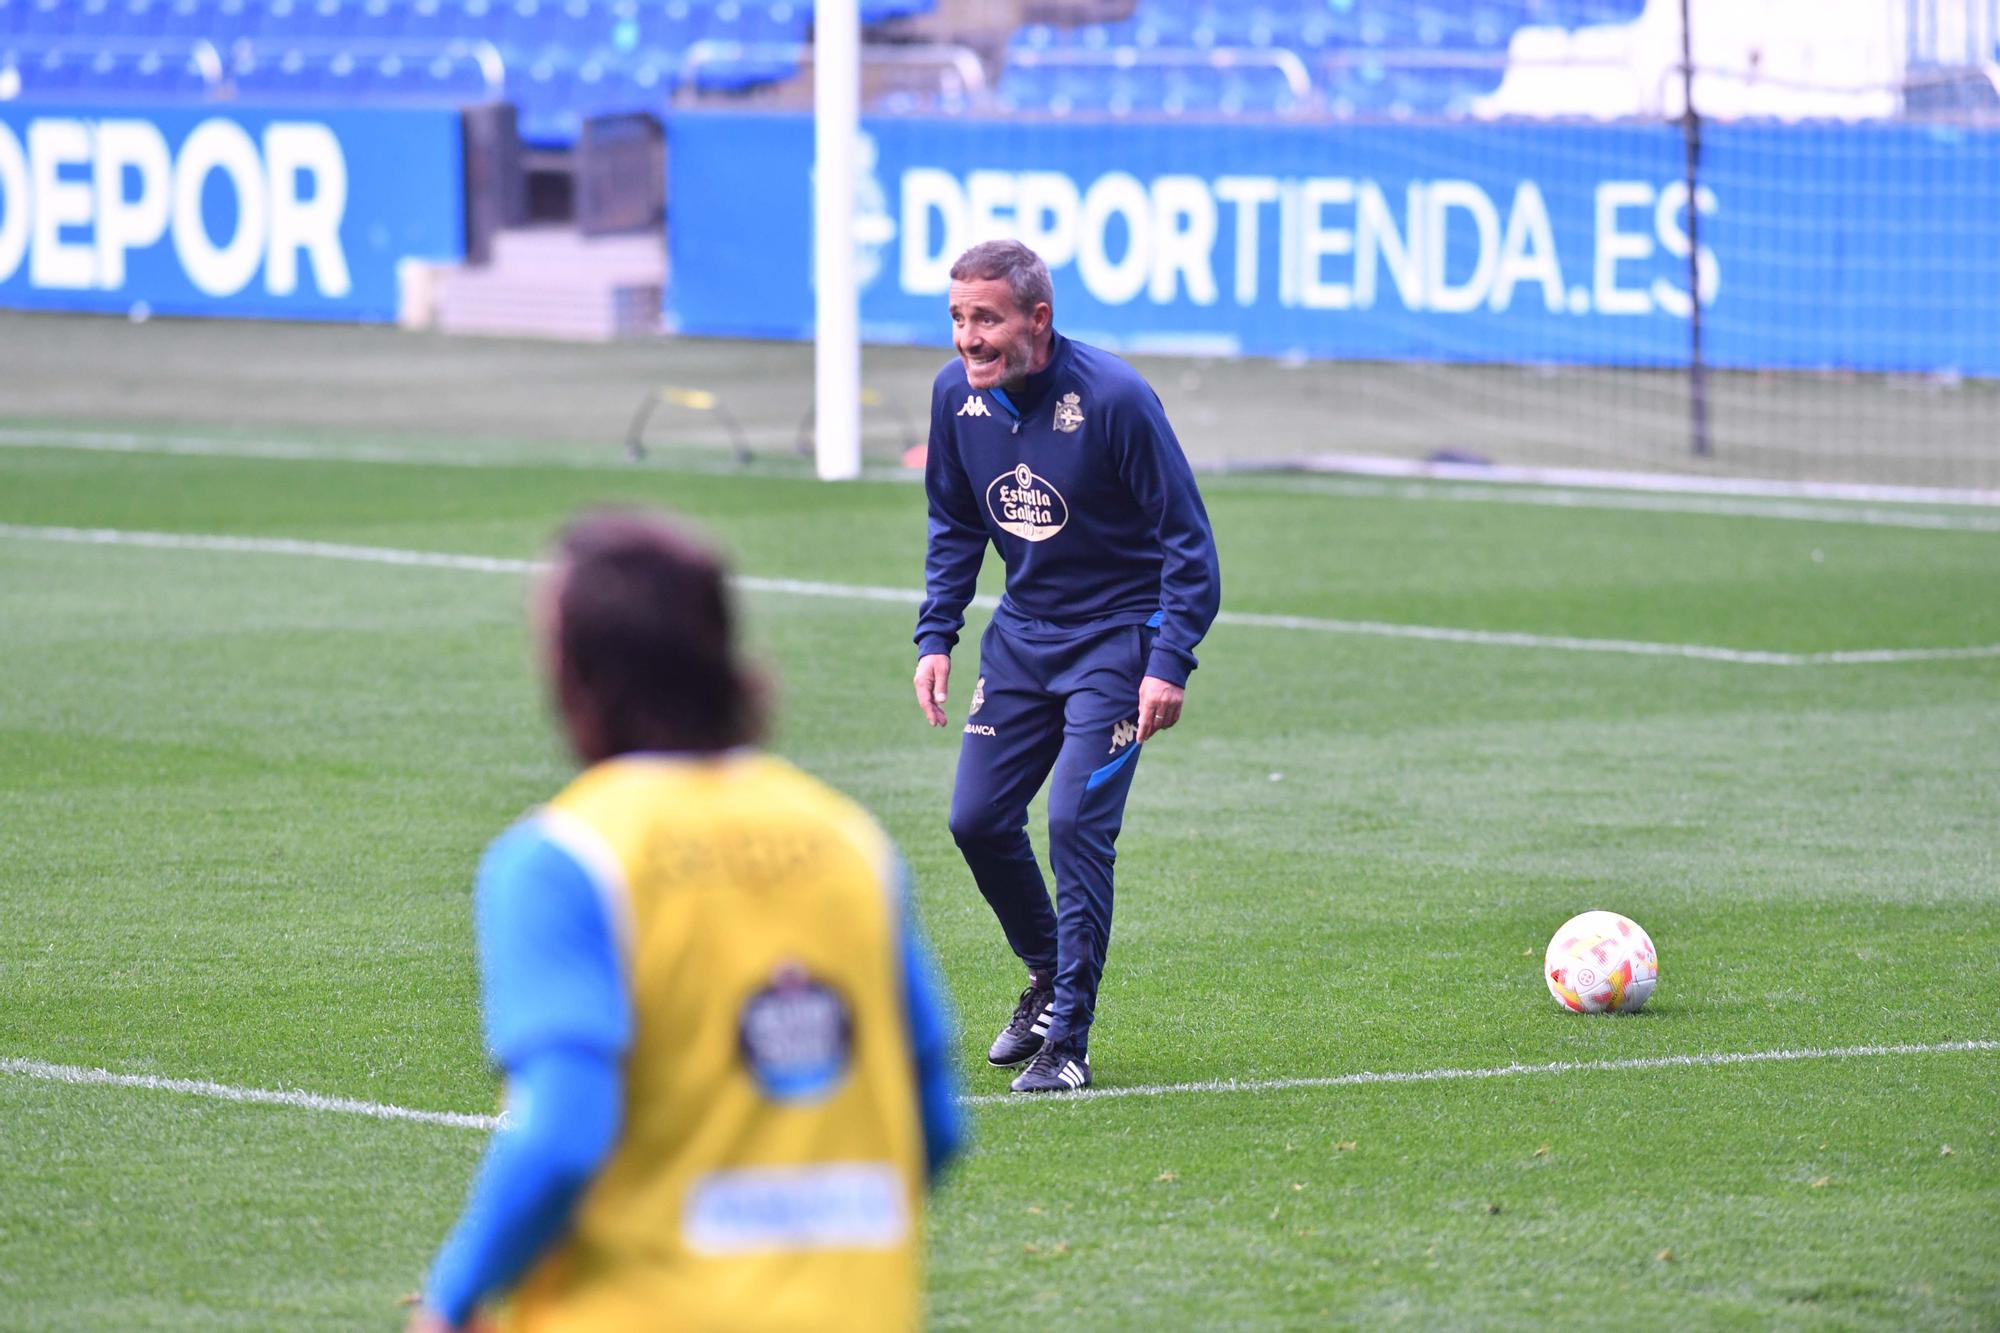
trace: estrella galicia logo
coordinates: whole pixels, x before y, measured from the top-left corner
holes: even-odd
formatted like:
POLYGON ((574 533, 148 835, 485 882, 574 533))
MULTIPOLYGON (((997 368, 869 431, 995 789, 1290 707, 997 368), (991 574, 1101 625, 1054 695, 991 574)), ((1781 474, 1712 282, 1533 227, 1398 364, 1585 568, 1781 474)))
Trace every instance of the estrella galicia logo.
POLYGON ((986 504, 996 524, 1004 531, 1031 542, 1043 541, 1057 534, 1066 524, 1069 516, 1066 503, 1050 482, 1033 472, 1025 462, 993 479, 986 493, 986 504))
POLYGON ((746 1065, 767 1096, 781 1102, 819 1101, 832 1094, 851 1066, 852 1020, 848 1005, 834 989, 810 976, 795 963, 779 966, 768 985, 750 997, 739 1016, 739 1048, 746 1065))

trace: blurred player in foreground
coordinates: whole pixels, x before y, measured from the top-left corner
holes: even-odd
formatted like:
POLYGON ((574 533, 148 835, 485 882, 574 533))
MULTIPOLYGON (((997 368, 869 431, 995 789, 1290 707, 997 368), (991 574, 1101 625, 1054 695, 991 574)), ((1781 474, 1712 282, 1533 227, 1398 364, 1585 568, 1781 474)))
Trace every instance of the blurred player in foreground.
POLYGON ((494 1136, 461 1218, 436 1260, 411 1329, 492 1326, 519 1330, 756 1329, 912 1329, 920 1322, 922 1220, 927 1183, 961 1142, 961 1124, 946 1066, 950 1022, 911 916, 899 853, 863 809, 782 761, 748 748, 759 732, 759 687, 737 657, 724 572, 716 557, 660 518, 609 511, 580 519, 562 535, 554 568, 537 589, 538 626, 557 712, 585 771, 565 790, 492 843, 477 876, 476 913, 488 1049, 507 1077, 507 1123, 494 1136))
POLYGON ((989 542, 1006 563, 1005 592, 979 645, 979 675, 969 699, 949 819, 955 840, 1029 977, 1013 1014, 988 1052, 990 1064, 1029 1066, 1010 1084, 1016 1093, 1067 1092, 1090 1085, 1088 1042, 1112 919, 1114 846, 1142 743, 1178 723, 1195 650, 1219 609, 1220 577, 1211 529, 1194 477, 1156 394, 1129 364, 1054 330, 1051 283, 1044 261, 1020 242, 1002 240, 972 246, 950 269, 949 308, 957 359, 941 371, 934 384, 925 480, 929 511, 925 599, 916 628, 916 700, 933 726, 944 726, 952 652, 989 542), (1050 858, 1061 902, 1055 911, 1025 830, 1028 802, 1047 779, 1050 858))

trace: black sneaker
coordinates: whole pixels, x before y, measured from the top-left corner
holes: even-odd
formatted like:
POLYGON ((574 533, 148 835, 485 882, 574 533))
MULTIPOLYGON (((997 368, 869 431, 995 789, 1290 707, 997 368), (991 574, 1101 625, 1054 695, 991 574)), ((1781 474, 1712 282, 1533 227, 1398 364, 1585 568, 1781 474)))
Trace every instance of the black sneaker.
POLYGON ((1039 986, 1032 983, 1023 991, 1011 1018, 990 1047, 988 1056, 989 1064, 998 1067, 1012 1067, 1026 1061, 1042 1048, 1052 1013, 1054 991, 1052 987, 1039 986))
POLYGON ((1090 1086, 1091 1078, 1088 1055, 1066 1042, 1044 1046, 1027 1068, 1011 1082, 1011 1089, 1017 1093, 1062 1092, 1077 1091, 1090 1086))

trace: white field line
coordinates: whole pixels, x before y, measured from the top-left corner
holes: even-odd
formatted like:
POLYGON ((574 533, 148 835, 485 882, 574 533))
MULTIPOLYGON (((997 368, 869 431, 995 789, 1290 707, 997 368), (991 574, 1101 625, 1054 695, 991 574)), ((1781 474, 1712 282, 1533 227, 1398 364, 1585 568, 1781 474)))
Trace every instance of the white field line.
POLYGON ((1237 477, 1232 480, 1262 489, 1420 502, 1499 504, 1605 512, 1626 511, 1937 531, 2000 533, 2000 514, 1873 508, 1771 499, 1511 486, 1493 483, 1457 484, 1426 480, 1392 481, 1350 476, 1237 477))
POLYGON ((1307 471, 1539 486, 1562 486, 1638 491, 1870 502, 2000 506, 2000 490, 1721 477, 1569 468, 1433 462, 1383 457, 1326 455, 1302 460, 1307 471))
MULTIPOLYGON (((1559 508, 1634 511, 1950 531, 2000 532, 2000 516, 1853 507, 1852 501, 2000 506, 2000 492, 1722 479, 1566 469, 1523 469, 1362 458, 1307 459, 1307 470, 1343 476, 1292 477, 1282 483, 1288 489, 1398 500, 1521 504, 1559 508), (1367 478, 1408 477, 1401 485, 1367 478), (1843 502, 1835 504, 1796 503, 1814 500, 1843 502)), ((304 441, 0 427, 0 448, 10 448, 278 461, 477 468, 631 472, 636 464, 607 454, 526 456, 469 450, 432 450, 368 444, 326 445, 304 441)), ((685 453, 670 460, 671 469, 721 475, 795 475, 783 466, 736 463, 685 453)), ((908 483, 921 480, 921 472, 899 466, 871 465, 862 469, 865 479, 908 483)), ((1234 485, 1264 477, 1263 470, 1198 465, 1198 469, 1234 485)))
POLYGON ((270 1105, 463 1128, 492 1129, 500 1124, 498 1116, 421 1110, 297 1090, 243 1089, 206 1080, 175 1079, 148 1075, 122 1074, 102 1069, 63 1065, 22 1058, 0 1058, 0 1073, 79 1086, 109 1086, 169 1092, 223 1101, 270 1105))
MULTIPOLYGON (((1343 1075, 1259 1080, 1229 1080, 1097 1088, 1052 1096, 983 1094, 960 1097, 963 1106, 1042 1105, 1125 1098, 1274 1092, 1359 1086, 1499 1079, 1523 1076, 1721 1067, 1750 1064, 2000 1051, 2000 1040, 1972 1039, 1945 1043, 1867 1045, 1692 1054, 1671 1056, 1405 1071, 1361 1071, 1343 1075)), ((18 1058, 0 1058, 0 1074, 78 1086, 108 1086, 168 1092, 230 1102, 266 1105, 490 1131, 502 1125, 500 1116, 423 1110, 296 1090, 240 1088, 208 1081, 132 1074, 18 1058)))
POLYGON ((1418 1071, 1364 1071, 1341 1075, 1250 1080, 1225 1080, 1088 1089, 1051 1098, 1030 1098, 1013 1094, 983 1094, 960 1098, 967 1105, 999 1105, 1034 1100, 1072 1101, 1243 1092, 1258 1093, 1368 1085, 1480 1080, 1536 1075, 1719 1067, 1748 1064, 1991 1051, 2000 1050, 2000 1040, 1973 1039, 1947 1043, 1862 1045, 1833 1048, 1803 1048, 1601 1060, 1567 1061, 1468 1068, 1440 1068, 1418 1071))
MULTIPOLYGON (((2000 657, 2000 644, 1910 649, 1878 649, 1801 653, 1735 649, 1704 645, 1543 635, 1529 633, 1225 611, 1217 615, 1216 624, 1266 629, 1417 640, 1483 646, 1711 661, 1734 664, 1791 667, 1895 664, 2000 657)), ((0 524, 0 539, 246 554, 262 554, 487 573, 528 574, 543 568, 542 562, 522 559, 398 549, 291 539, 0 524)), ((921 598, 913 589, 738 575, 734 583, 745 591, 841 600, 888 603, 914 608, 921 598)), ((996 599, 979 596, 972 605, 992 609, 996 599)))

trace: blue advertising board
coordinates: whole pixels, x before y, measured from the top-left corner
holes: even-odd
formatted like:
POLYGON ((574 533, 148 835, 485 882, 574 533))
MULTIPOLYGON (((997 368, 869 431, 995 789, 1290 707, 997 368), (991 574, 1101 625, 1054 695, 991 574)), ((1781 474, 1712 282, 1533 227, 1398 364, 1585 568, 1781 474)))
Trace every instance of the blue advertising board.
MULTIPOLYGON (((879 341, 943 343, 949 264, 966 244, 1015 235, 1045 255, 1056 281, 1058 322, 1069 333, 1127 349, 1350 358, 1677 366, 1688 362, 1694 287, 1700 287, 1706 357, 1717 366, 2000 372, 2000 135, 1905 125, 1711 126, 1696 195, 1699 281, 1690 281, 1690 222, 1681 135, 1671 125, 1153 125, 892 118, 865 123, 857 223, 864 335, 879 341)), ((792 115, 685 112, 670 119, 668 318, 683 332, 795 338, 811 335, 811 121, 792 115)))
POLYGON ((449 109, 350 111, 192 107, 168 109, 11 103, 0 106, 0 306, 124 312, 141 305, 159 313, 370 321, 394 320, 398 303, 398 264, 407 258, 448 261, 463 257, 465 204, 461 118, 449 109))

